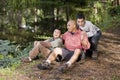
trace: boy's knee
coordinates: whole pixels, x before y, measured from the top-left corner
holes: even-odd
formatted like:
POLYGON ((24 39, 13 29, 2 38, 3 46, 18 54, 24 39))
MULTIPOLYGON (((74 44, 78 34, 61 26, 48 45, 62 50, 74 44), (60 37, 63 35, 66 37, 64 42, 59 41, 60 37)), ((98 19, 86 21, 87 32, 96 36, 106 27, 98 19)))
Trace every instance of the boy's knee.
POLYGON ((34 46, 35 46, 41 42, 38 41, 34 41, 34 46))

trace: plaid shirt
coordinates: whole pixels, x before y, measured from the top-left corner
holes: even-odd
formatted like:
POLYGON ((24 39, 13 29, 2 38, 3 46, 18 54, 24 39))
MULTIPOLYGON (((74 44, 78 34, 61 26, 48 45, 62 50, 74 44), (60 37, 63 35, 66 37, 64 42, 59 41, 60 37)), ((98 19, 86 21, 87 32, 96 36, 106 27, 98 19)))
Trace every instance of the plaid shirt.
MULTIPOLYGON (((67 32, 63 34, 63 39, 65 48, 71 51, 74 51, 76 49, 84 49, 85 50, 90 48, 90 44, 89 44, 85 47, 82 45, 81 40, 81 30, 78 29, 76 32, 77 33, 72 33, 67 31, 67 32)), ((85 40, 89 43, 87 35, 86 37, 85 35, 83 40, 85 40)))

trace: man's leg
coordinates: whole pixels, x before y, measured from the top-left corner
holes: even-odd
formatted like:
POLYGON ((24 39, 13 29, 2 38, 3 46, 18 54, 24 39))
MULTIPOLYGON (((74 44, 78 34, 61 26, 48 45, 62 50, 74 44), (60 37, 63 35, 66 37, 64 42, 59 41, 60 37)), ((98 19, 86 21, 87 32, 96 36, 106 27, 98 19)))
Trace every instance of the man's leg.
POLYGON ((62 55, 62 49, 60 48, 55 48, 48 58, 47 60, 40 64, 39 63, 37 67, 40 69, 44 69, 42 70, 46 69, 50 69, 50 65, 52 61, 54 61, 57 57, 58 55, 62 55))
MULTIPOLYGON (((80 49, 76 49, 74 52, 74 53, 68 62, 62 65, 62 66, 58 68, 58 72, 59 70, 62 74, 63 73, 70 67, 71 67, 72 64, 75 63, 80 55, 81 51, 80 49)), ((68 55, 69 55, 69 54, 68 53, 68 55)))
POLYGON ((97 48, 98 42, 101 36, 101 32, 99 30, 99 33, 98 31, 96 35, 92 37, 91 41, 93 54, 92 53, 92 58, 95 59, 99 58, 98 57, 97 48))
POLYGON ((46 61, 49 61, 50 63, 56 59, 58 55, 62 55, 62 49, 60 48, 55 48, 53 52, 51 54, 46 61))
POLYGON ((92 37, 89 37, 88 39, 91 45, 89 49, 87 50, 86 51, 85 56, 90 57, 92 57, 92 51, 93 53, 92 49, 92 45, 91 41, 92 37))
POLYGON ((73 55, 67 63, 69 66, 70 66, 77 61, 78 58, 81 52, 81 50, 79 49, 77 49, 75 50, 73 55))

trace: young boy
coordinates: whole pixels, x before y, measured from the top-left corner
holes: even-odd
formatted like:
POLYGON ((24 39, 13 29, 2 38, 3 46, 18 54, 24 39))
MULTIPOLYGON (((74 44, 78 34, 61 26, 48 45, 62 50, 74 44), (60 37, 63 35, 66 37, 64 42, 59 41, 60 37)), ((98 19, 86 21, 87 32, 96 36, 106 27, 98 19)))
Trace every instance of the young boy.
POLYGON ((55 29, 53 33, 53 37, 47 40, 43 41, 35 41, 34 43, 34 47, 33 48, 29 53, 29 57, 25 58, 22 59, 22 62, 31 62, 40 52, 46 59, 50 53, 51 53, 54 48, 58 47, 62 47, 62 42, 63 44, 61 37, 61 31, 59 29, 55 29))

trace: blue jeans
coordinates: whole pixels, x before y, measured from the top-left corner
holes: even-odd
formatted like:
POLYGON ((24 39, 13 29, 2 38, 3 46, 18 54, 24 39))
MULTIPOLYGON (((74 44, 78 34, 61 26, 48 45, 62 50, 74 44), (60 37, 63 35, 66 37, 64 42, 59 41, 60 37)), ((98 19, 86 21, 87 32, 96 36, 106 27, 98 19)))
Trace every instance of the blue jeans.
POLYGON ((97 31, 96 35, 93 36, 88 38, 91 45, 89 50, 88 48, 87 52, 86 50, 86 55, 91 56, 93 52, 93 51, 97 51, 97 48, 98 42, 102 34, 101 31, 97 31))

